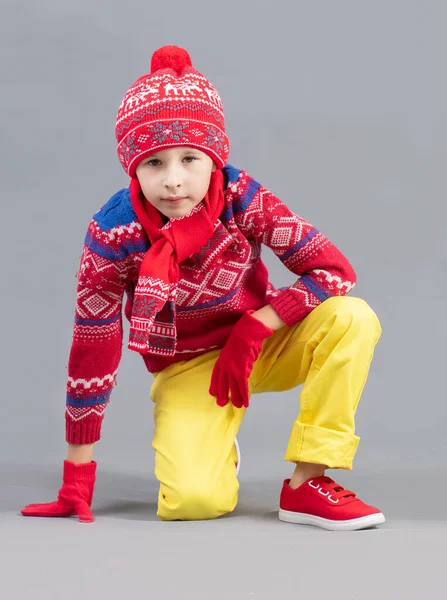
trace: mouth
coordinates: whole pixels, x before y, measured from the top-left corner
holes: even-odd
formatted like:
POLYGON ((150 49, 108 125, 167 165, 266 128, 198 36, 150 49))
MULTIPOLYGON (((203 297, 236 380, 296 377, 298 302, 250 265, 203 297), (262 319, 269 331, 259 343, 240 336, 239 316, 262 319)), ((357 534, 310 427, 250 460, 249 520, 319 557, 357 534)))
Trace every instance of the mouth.
POLYGON ((162 198, 162 201, 169 203, 171 205, 177 205, 181 204, 185 199, 186 201, 186 197, 177 196, 174 196, 170 197, 162 198))

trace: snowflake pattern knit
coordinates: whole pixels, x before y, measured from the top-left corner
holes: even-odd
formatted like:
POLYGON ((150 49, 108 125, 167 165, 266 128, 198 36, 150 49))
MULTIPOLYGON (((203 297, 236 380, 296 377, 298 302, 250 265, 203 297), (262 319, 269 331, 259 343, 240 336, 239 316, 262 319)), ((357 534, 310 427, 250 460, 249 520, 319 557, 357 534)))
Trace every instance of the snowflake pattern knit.
MULTIPOLYGON (((330 296, 349 294, 355 283, 355 275, 351 265, 339 250, 320 232, 309 223, 289 210, 283 202, 244 172, 228 165, 223 170, 225 178, 225 207, 211 240, 200 251, 181 263, 176 305, 177 349, 174 357, 142 355, 149 372, 158 372, 174 362, 189 359, 224 345, 234 324, 248 309, 256 310, 269 303, 286 324, 291 326, 301 320, 319 304, 330 296), (269 282, 267 269, 261 259, 261 244, 270 248, 287 268, 299 277, 293 285, 277 289, 269 282)), ((149 245, 146 234, 135 216, 127 187, 113 196, 93 218, 87 232, 78 275, 76 311, 72 345, 69 357, 66 410, 66 441, 75 444, 93 443, 100 439, 102 420, 115 382, 122 351, 123 334, 122 313, 124 293, 127 297, 124 313, 130 319, 134 291, 140 266, 149 245)), ((162 340, 163 332, 161 328, 158 333, 162 340)))

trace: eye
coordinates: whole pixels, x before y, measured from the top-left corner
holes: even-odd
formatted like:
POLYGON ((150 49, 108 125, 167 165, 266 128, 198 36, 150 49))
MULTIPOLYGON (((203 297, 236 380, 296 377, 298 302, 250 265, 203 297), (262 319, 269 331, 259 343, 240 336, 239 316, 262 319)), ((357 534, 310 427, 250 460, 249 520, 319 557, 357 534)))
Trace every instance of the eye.
POLYGON ((198 159, 194 156, 188 156, 183 159, 188 163, 191 163, 196 161, 198 159))
POLYGON ((150 166, 156 167, 154 166, 159 166, 160 163, 161 165, 161 161, 158 159, 150 159, 146 164, 150 166))

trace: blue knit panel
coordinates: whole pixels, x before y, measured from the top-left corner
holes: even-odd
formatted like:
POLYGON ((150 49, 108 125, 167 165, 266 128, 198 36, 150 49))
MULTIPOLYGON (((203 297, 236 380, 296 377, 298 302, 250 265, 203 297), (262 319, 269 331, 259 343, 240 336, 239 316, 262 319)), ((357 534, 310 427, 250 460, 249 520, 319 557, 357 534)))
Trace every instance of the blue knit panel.
POLYGON ((177 313, 186 312, 204 309, 213 307, 219 305, 228 301, 233 297, 234 297, 239 290, 240 286, 239 286, 226 295, 216 299, 214 299, 203 304, 191 306, 192 307, 177 307, 176 309, 177 313))
POLYGON ((319 233, 319 232, 316 228, 312 228, 307 235, 290 249, 280 256, 280 261, 286 261, 288 257, 294 254, 309 242, 315 235, 319 233))
POLYGON ((103 231, 108 231, 113 228, 120 225, 127 225, 137 219, 130 200, 130 192, 129 188, 124 188, 112 196, 108 201, 93 217, 103 231))
POLYGON ((305 275, 300 278, 299 281, 300 283, 305 285, 307 289, 313 293, 321 302, 327 299, 332 296, 327 289, 317 282, 313 277, 305 275))
POLYGON ((114 316, 106 319, 85 319, 76 317, 74 322, 78 325, 89 326, 93 326, 95 327, 100 326, 109 325, 119 320, 122 315, 119 313, 114 316))
MULTIPOLYGON (((101 230, 105 232, 109 231, 115 227, 128 225, 137 219, 130 200, 130 192, 129 188, 124 188, 111 197, 107 203, 95 214, 93 218, 98 224, 101 230)), ((148 240, 142 239, 135 242, 131 240, 126 240, 121 243, 118 249, 111 246, 98 240, 88 231, 85 238, 85 243, 92 252, 107 259, 117 261, 125 259, 127 255, 142 252, 146 252, 150 246, 148 240)))
POLYGON ((227 188, 230 183, 234 183, 238 181, 240 171, 241 170, 236 168, 231 165, 227 164, 223 169, 222 171, 224 176, 225 188, 227 188))
POLYGON ((87 393, 82 397, 72 394, 68 393, 66 397, 66 405, 73 406, 79 408, 86 407, 90 407, 105 404, 109 400, 112 390, 112 388, 102 393, 87 393))
MULTIPOLYGON (((222 171, 224 176, 224 189, 226 190, 231 183, 236 183, 239 177, 240 171, 231 165, 227 164, 222 171)), ((219 218, 222 222, 226 222, 230 220, 233 216, 233 208, 231 205, 227 205, 222 212, 219 218)))

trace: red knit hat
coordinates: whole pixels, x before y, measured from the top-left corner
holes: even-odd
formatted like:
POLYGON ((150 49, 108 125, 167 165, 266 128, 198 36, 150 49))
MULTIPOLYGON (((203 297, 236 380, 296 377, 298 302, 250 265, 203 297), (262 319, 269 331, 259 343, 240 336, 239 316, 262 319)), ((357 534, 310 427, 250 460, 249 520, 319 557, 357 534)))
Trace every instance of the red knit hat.
POLYGON ((159 150, 175 146, 189 146, 198 148, 210 156, 219 168, 223 168, 227 162, 229 151, 229 141, 225 132, 224 115, 222 103, 218 93, 206 78, 193 68, 190 56, 187 51, 176 46, 163 46, 153 54, 151 62, 151 73, 140 77, 128 90, 118 110, 116 126, 117 150, 120 161, 127 173, 133 178, 137 166, 144 157, 159 150))

